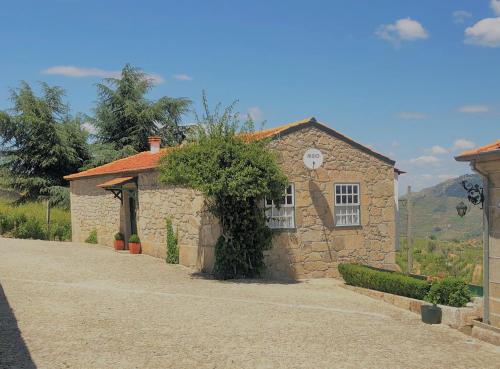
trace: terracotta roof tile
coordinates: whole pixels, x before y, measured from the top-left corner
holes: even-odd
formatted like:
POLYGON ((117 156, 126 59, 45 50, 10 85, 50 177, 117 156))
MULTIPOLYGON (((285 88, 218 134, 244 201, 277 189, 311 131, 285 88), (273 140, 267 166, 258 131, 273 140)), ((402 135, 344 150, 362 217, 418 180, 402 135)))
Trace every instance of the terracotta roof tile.
MULTIPOLYGON (((156 168, 161 157, 175 148, 171 147, 162 149, 157 153, 152 153, 149 151, 139 153, 135 155, 106 164, 101 166, 77 173, 68 175, 63 178, 70 180, 108 174, 127 173, 156 168)), ((357 143, 353 140, 316 121, 315 117, 312 117, 277 127, 242 135, 242 139, 248 142, 272 137, 281 133, 302 125, 313 123, 341 138, 353 144, 367 152, 393 164, 392 160, 378 153, 371 149, 357 143)))
POLYGON ((495 151, 499 151, 500 154, 500 140, 498 140, 490 144, 486 145, 474 149, 463 151, 460 155, 455 158, 459 159, 465 159, 469 157, 478 155, 488 153, 495 151))
POLYGON ((149 151, 139 153, 126 158, 120 159, 98 167, 65 176, 64 178, 68 180, 107 174, 123 173, 156 168, 160 158, 164 154, 169 152, 174 148, 170 147, 168 148, 164 148, 156 153, 152 153, 149 151))

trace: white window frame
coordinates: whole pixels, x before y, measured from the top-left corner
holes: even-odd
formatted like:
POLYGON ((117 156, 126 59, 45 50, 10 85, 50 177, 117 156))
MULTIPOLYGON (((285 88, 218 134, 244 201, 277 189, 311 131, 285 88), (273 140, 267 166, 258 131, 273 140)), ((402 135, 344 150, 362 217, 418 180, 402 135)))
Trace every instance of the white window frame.
POLYGON ((283 196, 283 200, 279 208, 275 205, 274 201, 269 201, 265 198, 265 209, 267 220, 267 224, 269 228, 274 229, 295 229, 295 191, 294 184, 290 183, 287 187, 283 196), (288 191, 290 188, 290 194, 288 191), (290 199, 292 201, 287 201, 290 199))
POLYGON ((361 214, 360 201, 361 197, 360 190, 360 183, 334 183, 333 198, 334 196, 334 221, 336 227, 357 227, 361 225, 361 214), (336 193, 338 188, 340 188, 340 192, 336 193))

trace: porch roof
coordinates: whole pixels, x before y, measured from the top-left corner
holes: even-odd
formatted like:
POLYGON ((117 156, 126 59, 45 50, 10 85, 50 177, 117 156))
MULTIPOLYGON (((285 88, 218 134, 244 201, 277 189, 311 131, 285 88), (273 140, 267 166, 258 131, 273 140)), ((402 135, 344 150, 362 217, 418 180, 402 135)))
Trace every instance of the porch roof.
POLYGON ((105 182, 101 184, 98 184, 97 187, 104 188, 109 188, 122 185, 134 179, 135 177, 130 176, 128 177, 120 177, 114 178, 105 182))

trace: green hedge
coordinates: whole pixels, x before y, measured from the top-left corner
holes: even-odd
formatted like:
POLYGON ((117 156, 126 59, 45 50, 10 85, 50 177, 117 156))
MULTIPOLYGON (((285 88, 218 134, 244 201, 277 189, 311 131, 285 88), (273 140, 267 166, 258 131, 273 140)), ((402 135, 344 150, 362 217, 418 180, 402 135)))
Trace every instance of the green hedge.
POLYGON ((338 269, 344 280, 347 284, 366 288, 422 300, 428 294, 430 287, 430 283, 424 280, 419 280, 401 273, 379 270, 362 265, 352 264, 339 264, 338 269))
POLYGON ((471 293, 466 282, 462 279, 451 277, 447 277, 440 281, 433 282, 429 292, 424 300, 434 303, 456 307, 464 307, 471 299, 471 293))
POLYGON ((381 270, 366 266, 355 264, 339 264, 338 269, 345 282, 350 285, 361 287, 427 301, 439 304, 457 307, 464 307, 471 299, 471 294, 468 285, 463 279, 452 277, 447 277, 442 280, 431 283, 425 280, 416 278, 402 273, 381 270))

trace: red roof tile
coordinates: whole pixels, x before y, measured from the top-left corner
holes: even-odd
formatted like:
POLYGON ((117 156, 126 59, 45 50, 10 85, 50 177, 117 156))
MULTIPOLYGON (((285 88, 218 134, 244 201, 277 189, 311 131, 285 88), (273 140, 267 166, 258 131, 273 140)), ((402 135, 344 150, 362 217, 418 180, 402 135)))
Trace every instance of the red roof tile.
MULTIPOLYGON (((175 148, 170 147, 162 149, 157 153, 152 153, 149 151, 144 152, 91 169, 77 173, 63 177, 68 180, 108 174, 127 173, 156 168, 161 157, 175 148)), ((394 161, 380 154, 369 148, 359 144, 348 137, 343 135, 321 123, 317 122, 315 118, 311 117, 306 119, 269 129, 246 134, 242 134, 242 140, 249 141, 258 140, 275 136, 286 131, 292 130, 296 127, 308 124, 314 124, 320 128, 352 144, 368 153, 394 165, 394 161)))
POLYGON ((496 151, 499 151, 500 154, 500 140, 498 140, 490 144, 486 145, 473 149, 464 151, 460 155, 455 158, 458 160, 466 160, 471 157, 496 151))
POLYGON ((122 173, 138 171, 156 168, 161 157, 165 153, 169 152, 174 148, 168 147, 170 148, 165 148, 156 153, 152 153, 149 151, 139 153, 126 158, 120 159, 98 167, 65 176, 65 179, 69 180, 100 175, 122 173))

